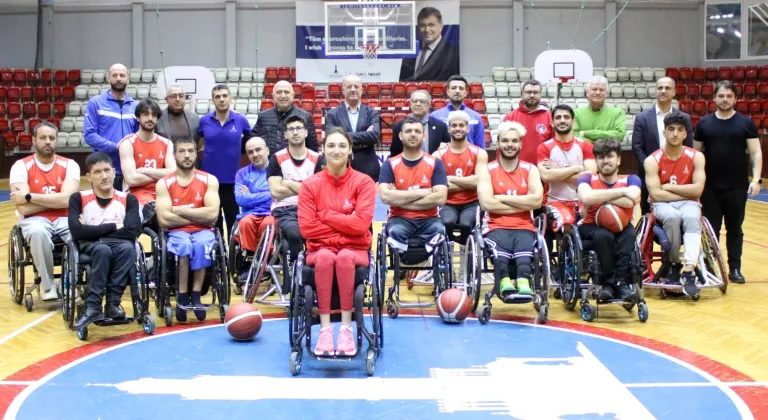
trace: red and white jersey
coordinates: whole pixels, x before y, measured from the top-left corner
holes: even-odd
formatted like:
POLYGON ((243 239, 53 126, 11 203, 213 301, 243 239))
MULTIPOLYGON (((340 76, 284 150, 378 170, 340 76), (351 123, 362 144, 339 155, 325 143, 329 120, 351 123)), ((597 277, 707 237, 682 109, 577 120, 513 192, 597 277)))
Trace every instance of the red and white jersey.
MULTIPOLYGON (((36 162, 34 154, 24 158, 23 163, 27 173, 27 181, 30 193, 37 194, 53 194, 61 192, 61 188, 64 181, 67 177, 67 172, 68 166, 75 163, 70 159, 56 155, 54 157, 54 163, 49 170, 43 170, 36 162)), ((36 216, 48 218, 52 222, 59 218, 68 216, 68 208, 63 208, 59 209, 46 209, 24 217, 34 217, 36 216)))
MULTIPOLYGON (((403 161, 402 154, 389 159, 389 164, 391 165, 394 176, 396 190, 432 189, 432 177, 435 170, 436 159, 429 155, 424 154, 419 163, 413 167, 409 167, 403 161)), ((412 210, 390 205, 390 219, 396 217, 401 217, 411 219, 420 219, 434 217, 438 217, 438 212, 437 207, 423 210, 412 210)))
MULTIPOLYGON (((309 149, 306 150, 306 156, 301 165, 296 165, 291 156, 287 148, 278 152, 274 155, 281 170, 283 179, 301 183, 314 174, 317 163, 320 158, 320 154, 309 149)), ((272 202, 272 209, 279 207, 293 206, 298 205, 298 196, 294 195, 283 199, 272 202)))
MULTIPOLYGON (((629 175, 619 175, 617 180, 613 185, 609 185, 600 179, 599 174, 592 174, 589 183, 590 187, 594 190, 603 190, 615 188, 623 188, 628 186, 629 175)), ((600 203, 590 206, 587 210, 586 216, 581 223, 586 224, 595 224, 595 218, 598 208, 605 203, 600 203)), ((614 206, 619 211, 624 212, 629 220, 631 220, 633 216, 634 208, 624 208, 626 207, 614 206)), ((631 176, 635 177, 637 176, 633 175, 631 176)), ((639 178, 638 180, 635 182, 639 182, 639 178)))
MULTIPOLYGON (((441 154, 440 158, 443 162, 448 176, 462 177, 474 175, 477 158, 480 148, 472 144, 468 144, 465 150, 460 153, 454 153, 449 147, 441 154)), ((446 204, 460 205, 472 202, 478 200, 476 189, 453 192, 448 194, 446 204)))
MULTIPOLYGON (((166 155, 168 152, 169 140, 161 136, 157 135, 153 141, 149 142, 144 141, 136 135, 122 141, 129 141, 133 148, 133 157, 135 162, 136 168, 144 168, 161 169, 165 168, 166 155)), ((151 182, 144 185, 130 188, 130 192, 136 197, 140 204, 144 205, 149 201, 155 200, 156 196, 156 182, 151 182)), ((122 190, 128 190, 128 185, 124 182, 122 190)))
POLYGON ((102 207, 99 203, 93 190, 86 191, 80 191, 82 206, 82 214, 85 224, 91 226, 100 225, 104 223, 124 223, 127 205, 127 192, 114 191, 113 199, 106 206, 102 207))
MULTIPOLYGON (((537 152, 537 164, 548 159, 558 164, 560 168, 565 168, 577 165, 583 165, 584 161, 595 159, 592 149, 592 143, 573 136, 573 141, 567 143, 561 142, 553 138, 539 145, 537 152)), ((545 203, 552 202, 562 202, 577 201, 578 197, 575 183, 569 183, 564 181, 548 182, 545 189, 545 203)))
MULTIPOLYGON (((207 191, 209 174, 200 170, 196 170, 192 180, 188 185, 184 186, 181 185, 175 173, 168 175, 162 179, 168 190, 172 202, 172 206, 177 207, 182 207, 197 208, 204 207, 204 197, 207 191)), ((197 224, 186 225, 172 230, 179 230, 192 233, 210 228, 206 226, 197 224)))
POLYGON ((663 153, 663 149, 656 150, 652 155, 658 164, 659 170, 659 176, 661 185, 667 184, 686 185, 693 183, 694 161, 696 150, 683 145, 683 152, 677 160, 671 160, 663 153))
MULTIPOLYGON (((488 168, 490 175, 494 195, 528 195, 528 178, 533 165, 527 162, 520 161, 517 168, 512 171, 506 171, 497 160, 488 164, 488 168)), ((494 214, 489 212, 487 215, 487 226, 482 233, 485 234, 497 228, 506 229, 522 229, 534 231, 533 218, 533 211, 524 211, 513 214, 494 214)))

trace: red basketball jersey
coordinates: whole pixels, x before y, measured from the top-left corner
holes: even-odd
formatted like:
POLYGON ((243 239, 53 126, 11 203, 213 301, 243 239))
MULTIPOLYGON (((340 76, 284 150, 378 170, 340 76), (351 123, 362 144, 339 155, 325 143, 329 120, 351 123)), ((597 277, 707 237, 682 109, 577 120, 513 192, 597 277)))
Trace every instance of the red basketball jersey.
MULTIPOLYGON (((616 188, 628 187, 628 175, 619 175, 617 182, 610 187, 601 180, 598 174, 591 174, 590 187, 594 190, 600 190, 616 188)), ((596 204, 589 207, 586 215, 582 222, 585 224, 595 224, 595 218, 598 208, 603 204, 596 204)), ((634 208, 626 208, 618 206, 614 207, 619 211, 625 213, 630 220, 632 219, 634 208)))
MULTIPOLYGON (((402 155, 390 158, 389 161, 393 171, 395 182, 395 186, 397 190, 432 189, 432 176, 434 172, 436 159, 434 157, 425 154, 417 165, 411 168, 406 166, 402 159, 402 155)), ((390 218, 396 217, 400 217, 412 219, 420 219, 439 216, 437 208, 424 210, 411 210, 394 206, 390 206, 390 218)))
POLYGON ((663 153, 663 149, 656 150, 652 155, 658 163, 659 171, 659 176, 661 185, 667 184, 686 185, 691 184, 693 180, 695 149, 683 145, 683 152, 677 160, 671 160, 663 153))
MULTIPOLYGON (((560 168, 565 168, 577 165, 583 165, 584 161, 595 159, 592 149, 592 143, 574 136, 572 141, 567 143, 561 142, 554 138, 540 144, 537 150, 537 164, 547 159, 556 162, 560 168)), ((573 184, 565 181, 550 182, 545 184, 544 197, 544 204, 551 202, 570 202, 578 200, 576 188, 573 184)))
MULTIPOLYGON (((54 165, 50 170, 46 171, 42 170, 35 162, 34 154, 24 158, 23 161, 28 173, 28 184, 30 193, 39 194, 52 194, 60 192, 63 183, 66 178, 67 168, 71 160, 54 154, 54 165)), ((62 208, 60 209, 48 209, 26 216, 27 217, 41 216, 53 221, 59 218, 68 216, 68 208, 62 208)))
MULTIPOLYGON (((533 165, 527 162, 520 161, 518 167, 512 171, 505 171, 498 161, 494 161, 488 164, 494 195, 524 195, 528 194, 528 177, 533 165)), ((533 211, 525 211, 514 214, 498 214, 488 213, 488 222, 487 227, 483 232, 484 234, 498 228, 507 229, 521 229, 534 231, 533 218, 533 211)))
MULTIPOLYGON (((474 173, 477 157, 480 149, 476 146, 468 143, 468 147, 461 153, 454 153, 449 148, 441 155, 441 159, 444 163, 447 175, 459 177, 472 176, 474 173)), ((448 194, 446 204, 459 205, 477 201, 477 195, 476 188, 472 190, 466 190, 450 193, 448 194)))
MULTIPOLYGON (((187 186, 182 186, 177 178, 175 173, 167 176, 162 179, 167 187, 172 202, 172 206, 181 206, 193 208, 199 208, 204 206, 204 197, 207 190, 208 180, 209 174, 200 170, 196 170, 192 180, 187 186)), ((198 224, 188 225, 170 230, 179 230, 191 233, 210 228, 206 226, 198 224)))
MULTIPOLYGON (((161 169, 165 168, 165 161, 168 148, 169 140, 163 137, 158 135, 154 141, 148 142, 141 140, 137 135, 122 141, 128 141, 132 144, 134 152, 134 158, 137 169, 142 167, 144 168, 161 169)), ((136 197, 140 204, 144 205, 149 201, 155 200, 156 196, 156 182, 151 182, 144 185, 130 188, 130 192, 136 197)))

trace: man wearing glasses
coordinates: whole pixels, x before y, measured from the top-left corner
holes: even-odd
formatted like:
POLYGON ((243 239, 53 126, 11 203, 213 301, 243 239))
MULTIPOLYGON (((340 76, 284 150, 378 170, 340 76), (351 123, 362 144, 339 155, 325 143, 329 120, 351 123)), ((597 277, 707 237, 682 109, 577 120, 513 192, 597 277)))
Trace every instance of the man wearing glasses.
POLYGON ((303 109, 293 104, 294 92, 292 85, 286 81, 279 81, 274 86, 272 95, 275 106, 259 113, 258 119, 253 129, 253 136, 263 138, 270 152, 270 156, 286 147, 288 135, 284 133, 285 127, 285 123, 289 117, 296 115, 302 117, 306 124, 306 147, 314 151, 318 151, 318 142, 314 124, 312 119, 312 115, 303 109))
POLYGON ((195 140, 196 145, 199 140, 198 132, 200 117, 194 112, 183 109, 188 101, 182 84, 171 84, 167 90, 166 101, 168 105, 167 112, 163 112, 159 117, 155 131, 160 136, 169 139, 173 141, 178 138, 187 137, 195 140))
MULTIPOLYGON (((411 94, 410 103, 412 112, 411 116, 421 121, 424 126, 425 139, 422 143, 422 150, 427 153, 431 154, 438 150, 441 145, 447 146, 450 141, 450 136, 446 124, 439 120, 430 116, 429 112, 431 101, 431 95, 425 90, 417 90, 411 94)), ((403 120, 394 123, 393 130, 392 142, 390 146, 390 156, 394 157, 403 152, 403 145, 399 135, 402 130, 403 120)))
POLYGON ((537 150, 539 145, 553 137, 552 130, 552 118, 547 105, 541 101, 542 95, 542 86, 538 80, 527 80, 522 87, 524 97, 520 102, 519 107, 505 115, 504 121, 518 122, 524 126, 526 134, 522 138, 522 147, 518 157, 521 161, 532 163, 537 163, 537 150))

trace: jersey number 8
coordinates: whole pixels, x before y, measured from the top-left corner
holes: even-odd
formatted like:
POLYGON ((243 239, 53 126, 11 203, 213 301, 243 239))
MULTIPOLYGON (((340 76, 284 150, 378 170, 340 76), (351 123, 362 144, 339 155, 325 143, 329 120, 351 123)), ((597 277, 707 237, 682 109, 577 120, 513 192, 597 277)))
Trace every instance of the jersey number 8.
POLYGON ((672 185, 677 185, 677 179, 676 175, 671 175, 670 178, 669 183, 672 185))

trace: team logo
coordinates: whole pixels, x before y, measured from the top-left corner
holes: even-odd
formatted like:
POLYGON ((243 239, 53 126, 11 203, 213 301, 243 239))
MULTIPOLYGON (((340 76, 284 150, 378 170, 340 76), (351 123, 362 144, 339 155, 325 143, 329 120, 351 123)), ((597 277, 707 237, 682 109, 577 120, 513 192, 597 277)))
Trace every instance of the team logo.
POLYGON ((684 166, 683 174, 687 175, 688 173, 689 175, 689 170, 687 166, 685 168, 684 166))
POLYGON ((177 198, 173 200, 175 201, 173 202, 178 203, 179 201, 179 199, 177 198))
POLYGON ((351 203, 350 203, 348 199, 345 199, 345 202, 342 208, 345 209, 345 210, 353 207, 351 203))
POLYGON ((159 155, 159 159, 163 159, 164 157, 164 153, 161 151, 159 155))
POLYGON ((198 191, 196 194, 196 201, 198 201, 202 200, 202 198, 199 193, 198 191))
POLYGON ((138 155, 139 158, 142 158, 143 156, 140 152, 138 155))
POLYGON ((400 179, 399 181, 401 184, 404 183, 404 179, 400 179))
POLYGON ((467 164, 468 166, 472 166, 472 164, 473 164, 471 160, 472 159, 468 160, 467 164))
POLYGON ((537 124, 536 129, 536 131, 540 134, 545 134, 547 130, 545 125, 543 124, 537 124))
POLYGON ((526 187, 527 185, 526 181, 527 180, 523 179, 522 178, 521 187, 526 187))
POLYGON ((62 180, 60 176, 58 177, 57 178, 57 184, 62 184, 62 180))
POLYGON ((429 181, 426 176, 427 175, 423 175, 421 182, 421 183, 425 184, 429 182, 429 181))

